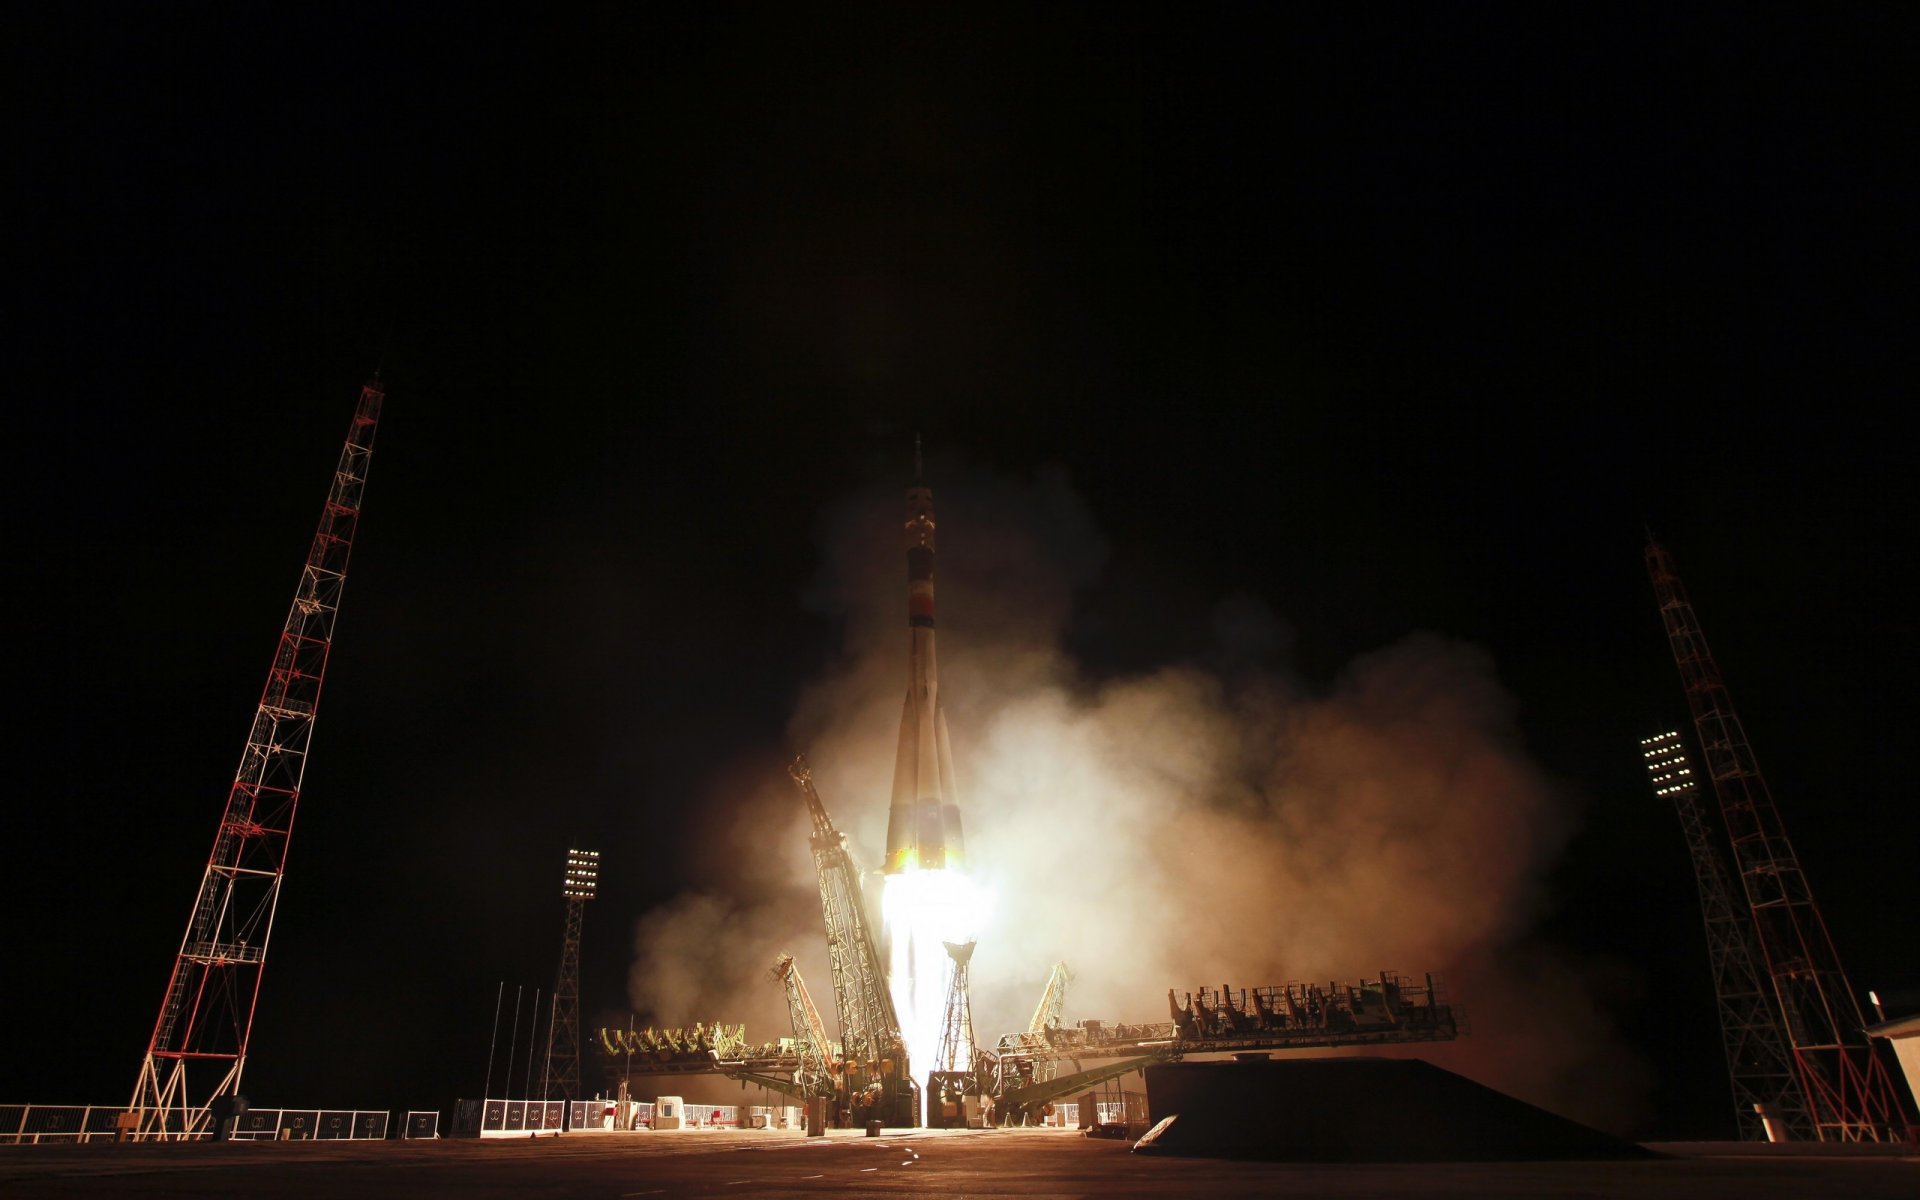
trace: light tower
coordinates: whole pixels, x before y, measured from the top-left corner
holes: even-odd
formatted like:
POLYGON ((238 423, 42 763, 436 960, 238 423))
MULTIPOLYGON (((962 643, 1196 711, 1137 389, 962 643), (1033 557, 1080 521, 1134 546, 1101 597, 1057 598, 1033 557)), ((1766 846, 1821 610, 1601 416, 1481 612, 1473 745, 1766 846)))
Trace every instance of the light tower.
POLYGON ((1823 1141, 1898 1140, 1908 1130, 1896 1084, 1864 1034, 1864 1020, 1833 943, 1692 608, 1666 550, 1649 534, 1645 557, 1657 601, 1689 703, 1760 947, 1765 970, 1788 1033, 1792 1062, 1804 1092, 1815 1135, 1823 1141))
POLYGON ((1695 870, 1738 1130, 1743 1141, 1769 1141, 1769 1119, 1790 1139, 1803 1140, 1816 1137, 1805 1094, 1793 1065, 1789 1039, 1764 973, 1753 922, 1744 903, 1736 903, 1721 851, 1714 844, 1711 822, 1701 803, 1701 778, 1693 769, 1678 731, 1642 739, 1642 754, 1655 795, 1673 801, 1695 870))
POLYGON ((579 955, 585 903, 596 896, 600 852, 572 849, 567 854, 562 893, 566 903, 566 926, 550 1025, 544 1098, 559 1098, 571 1101, 580 1098, 579 1062, 580 1054, 579 1019, 579 955))
POLYGON ((377 377, 362 389, 290 610, 287 614, 139 1073, 130 1107, 141 1112, 138 1137, 184 1139, 208 1133, 208 1106, 238 1094, 309 747, 384 394, 377 377))

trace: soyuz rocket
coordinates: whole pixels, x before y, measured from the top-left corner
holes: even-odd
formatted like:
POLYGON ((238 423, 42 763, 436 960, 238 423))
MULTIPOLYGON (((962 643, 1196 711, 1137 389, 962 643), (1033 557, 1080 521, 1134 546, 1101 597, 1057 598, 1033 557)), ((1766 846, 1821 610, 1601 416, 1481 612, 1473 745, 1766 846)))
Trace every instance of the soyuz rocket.
POLYGON ((940 704, 936 661, 934 585, 935 525, 932 491, 920 482, 918 446, 916 441, 916 478, 907 495, 906 542, 910 647, 908 683, 900 729, 883 872, 890 875, 915 870, 955 869, 964 866, 963 841, 946 720, 940 704))

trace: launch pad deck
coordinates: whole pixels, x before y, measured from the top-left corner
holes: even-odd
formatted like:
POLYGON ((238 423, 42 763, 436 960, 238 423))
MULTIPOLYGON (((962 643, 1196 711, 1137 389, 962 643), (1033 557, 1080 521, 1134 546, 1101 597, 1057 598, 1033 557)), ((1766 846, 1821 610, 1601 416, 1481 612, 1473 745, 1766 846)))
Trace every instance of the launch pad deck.
POLYGON ((519 1141, 156 1143, 17 1147, 0 1150, 0 1194, 17 1197, 278 1196, 294 1200, 351 1195, 360 1200, 455 1195, 471 1200, 550 1197, 631 1200, 647 1196, 941 1196, 1262 1197, 1282 1194, 1349 1197, 1484 1197, 1562 1195, 1632 1195, 1642 1200, 1737 1194, 1750 1200, 1821 1195, 1902 1198, 1920 1193, 1920 1161, 1907 1146, 1696 1144, 1652 1147, 1669 1157, 1631 1162, 1282 1164, 1148 1158, 1133 1154, 1125 1142, 1089 1140, 1072 1131, 894 1131, 875 1139, 847 1130, 812 1139, 788 1132, 677 1133, 531 1138, 519 1141))

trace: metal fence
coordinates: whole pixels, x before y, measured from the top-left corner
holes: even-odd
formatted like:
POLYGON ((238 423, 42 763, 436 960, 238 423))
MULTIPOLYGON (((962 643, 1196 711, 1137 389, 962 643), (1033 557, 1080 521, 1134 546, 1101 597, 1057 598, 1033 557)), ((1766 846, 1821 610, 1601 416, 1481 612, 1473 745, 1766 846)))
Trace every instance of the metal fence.
POLYGON ((498 1137, 560 1132, 567 1128, 582 1128, 591 1119, 598 1120, 600 1105, 591 1101, 491 1098, 455 1101, 452 1129, 454 1136, 498 1137))
POLYGON ((440 1113, 436 1110, 411 1110, 406 1112, 399 1133, 401 1139, 409 1140, 434 1139, 439 1137, 439 1125, 440 1113))
POLYGON ((387 1138, 391 1113, 375 1110, 250 1109, 234 1118, 231 1136, 234 1140, 379 1140, 387 1138))
MULTIPOLYGON (((147 1122, 164 1120, 164 1136, 177 1140, 211 1140, 214 1125, 208 1108, 155 1110, 116 1105, 0 1105, 0 1145, 108 1142, 135 1136, 160 1137, 163 1131, 147 1122)), ((629 1129, 652 1129, 655 1105, 650 1102, 506 1100, 457 1101, 452 1130, 455 1135, 491 1137, 629 1129)), ((397 1122, 389 1111, 251 1107, 234 1115, 228 1135, 234 1141, 430 1139, 439 1137, 439 1111, 404 1111, 397 1122)), ((730 1105, 682 1104, 683 1129, 799 1128, 797 1107, 743 1109, 730 1105)))
MULTIPOLYGON (((655 1103, 611 1100, 551 1101, 490 1098, 455 1101, 451 1130, 454 1136, 490 1138, 554 1134, 561 1132, 595 1132, 649 1130, 655 1128, 655 1103)), ((738 1106, 681 1103, 678 1129, 800 1128, 798 1107, 742 1109, 738 1106)))
POLYGON ((588 1102, 584 1121, 577 1121, 570 1130, 578 1132, 637 1130, 652 1128, 655 1106, 654 1102, 604 1100, 588 1102))
MULTIPOLYGON (((118 1140, 121 1135, 120 1115, 133 1111, 145 1117, 145 1111, 116 1106, 0 1105, 0 1145, 73 1143, 118 1140)), ((205 1136, 206 1114, 203 1108, 186 1114, 172 1109, 166 1114, 167 1132, 173 1136, 182 1136, 185 1129, 197 1130, 197 1136, 205 1136)))
MULTIPOLYGON (((116 1141, 138 1129, 146 1129, 146 1136, 155 1136, 161 1132, 144 1126, 150 1110, 124 1106, 0 1105, 0 1145, 49 1144, 116 1141)), ((378 1140, 388 1137, 391 1114, 385 1111, 251 1108, 234 1116, 230 1136, 235 1140, 378 1140)), ((185 1140, 206 1140, 212 1137, 212 1124, 207 1108, 189 1110, 169 1109, 164 1112, 164 1136, 185 1140)), ((437 1137, 438 1112, 408 1112, 401 1137, 437 1137)))

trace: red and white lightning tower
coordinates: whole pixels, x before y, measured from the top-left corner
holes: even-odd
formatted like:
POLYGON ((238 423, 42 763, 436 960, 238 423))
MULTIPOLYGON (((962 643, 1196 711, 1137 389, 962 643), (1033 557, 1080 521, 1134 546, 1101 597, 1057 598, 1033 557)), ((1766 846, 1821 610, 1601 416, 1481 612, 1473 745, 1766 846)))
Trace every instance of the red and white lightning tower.
POLYGON ((1731 845, 1769 980, 1790 1040, 1792 1062, 1805 1096, 1814 1133, 1822 1141, 1898 1140, 1910 1133, 1897 1084, 1868 1040, 1858 1003, 1722 679, 1667 551, 1649 534, 1646 555, 1648 569, 1731 845))
POLYGON ((131 1107, 140 1112, 140 1138, 190 1138, 209 1133, 208 1107, 213 1101, 238 1094, 293 823, 384 393, 377 378, 362 389, 325 505, 273 658, 138 1077, 131 1107))

